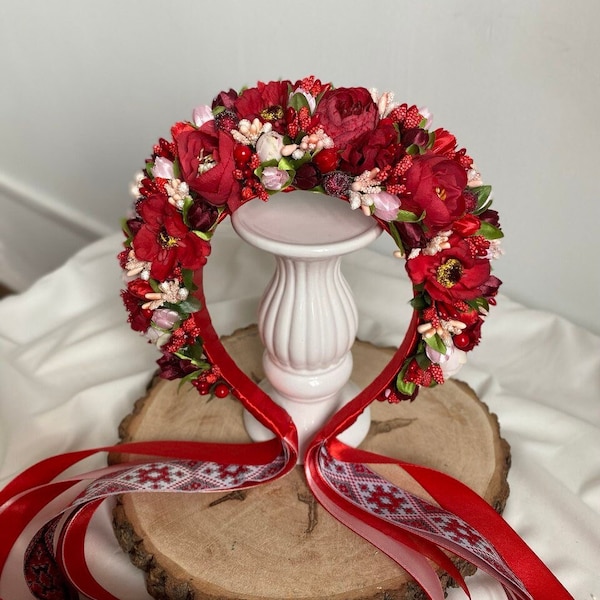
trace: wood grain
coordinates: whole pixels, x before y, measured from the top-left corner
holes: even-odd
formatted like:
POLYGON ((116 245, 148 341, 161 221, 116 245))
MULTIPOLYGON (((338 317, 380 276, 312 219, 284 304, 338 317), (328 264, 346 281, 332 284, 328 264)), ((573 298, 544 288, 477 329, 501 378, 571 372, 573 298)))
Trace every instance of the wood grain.
MULTIPOLYGON (((134 564, 146 572, 147 588, 154 598, 174 600, 284 600, 288 599, 383 600, 420 600, 425 596, 404 571, 382 553, 337 522, 317 504, 307 486, 300 467, 279 481, 246 491, 223 494, 134 494, 121 496, 114 514, 115 533, 134 564)), ((444 386, 422 391, 416 402, 393 405, 377 402, 372 405, 372 425, 362 448, 435 468, 462 480, 501 512, 508 496, 507 474, 510 460, 509 446, 500 436, 497 419, 464 383, 449 381, 444 386)), ((231 398, 221 399, 199 396, 191 386, 177 391, 178 383, 157 380, 120 426, 122 440, 178 439, 241 442, 249 440, 243 426, 241 405, 231 398)), ((261 361, 262 350, 255 326, 235 333, 225 341, 227 349, 246 372, 257 379, 262 378, 261 361)), ((387 363, 393 351, 357 341, 353 349, 355 368, 352 379, 363 388, 387 363)), ((470 566, 458 561, 463 574, 474 572, 470 566)), ((444 574, 440 574, 444 586, 452 584, 444 574)))

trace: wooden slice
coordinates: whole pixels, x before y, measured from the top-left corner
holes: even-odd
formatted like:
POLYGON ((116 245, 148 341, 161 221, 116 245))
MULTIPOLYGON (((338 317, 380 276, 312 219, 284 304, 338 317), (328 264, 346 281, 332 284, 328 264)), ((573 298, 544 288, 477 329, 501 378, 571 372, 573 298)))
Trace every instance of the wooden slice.
MULTIPOLYGON (((153 597, 174 600, 284 600, 288 599, 383 600, 414 600, 425 598, 418 586, 393 561, 336 521, 318 505, 307 486, 300 467, 274 483, 245 491, 212 494, 140 493, 122 496, 114 512, 114 526, 117 537, 135 565, 146 571, 147 588, 153 597)), ((508 444, 500 437, 497 419, 465 384, 451 381, 435 389, 421 391, 416 402, 393 405, 377 402, 372 405, 372 424, 363 448, 441 470, 463 481, 501 512, 508 495, 507 475, 510 455, 508 444)), ((201 397, 191 385, 178 391, 178 382, 158 381, 153 384, 147 395, 136 403, 134 411, 121 423, 120 434, 123 441, 169 439, 242 442, 249 441, 242 423, 242 407, 236 400, 201 397)), ((262 378, 261 358, 262 350, 255 326, 238 332, 226 339, 225 346, 243 370, 256 379, 262 378)), ((353 350, 355 367, 352 379, 362 388, 385 366, 393 351, 357 341, 353 350)), ((464 575, 475 569, 459 561, 464 575)), ((451 582, 441 575, 444 586, 451 582)))

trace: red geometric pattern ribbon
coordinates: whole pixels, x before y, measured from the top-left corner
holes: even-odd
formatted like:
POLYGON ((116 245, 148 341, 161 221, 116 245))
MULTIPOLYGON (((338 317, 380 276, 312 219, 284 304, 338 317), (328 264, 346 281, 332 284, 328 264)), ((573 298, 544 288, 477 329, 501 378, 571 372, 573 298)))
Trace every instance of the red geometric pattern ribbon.
POLYGON ((334 459, 323 447, 319 461, 321 471, 325 480, 337 493, 343 496, 358 508, 411 533, 459 555, 468 557, 471 562, 483 570, 494 573, 498 579, 520 597, 530 599, 531 597, 521 582, 504 561, 490 542, 471 526, 458 516, 391 483, 365 465, 345 462, 334 459))

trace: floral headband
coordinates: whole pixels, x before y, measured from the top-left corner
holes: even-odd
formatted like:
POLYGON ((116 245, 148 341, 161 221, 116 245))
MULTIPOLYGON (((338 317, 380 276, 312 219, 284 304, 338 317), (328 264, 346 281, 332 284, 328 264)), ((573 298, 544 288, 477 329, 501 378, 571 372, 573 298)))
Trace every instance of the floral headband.
POLYGON ((297 82, 274 81, 241 91, 220 92, 211 105, 195 108, 192 121, 180 122, 171 127, 172 141, 160 139, 137 182, 134 216, 125 223, 127 238, 120 260, 129 280, 122 294, 132 328, 146 334, 162 351, 159 367, 163 378, 189 380, 202 393, 228 394, 233 383, 221 380, 219 365, 210 362, 203 349, 196 274, 202 270, 210 253, 210 241, 220 222, 254 197, 267 202, 272 194, 294 190, 308 190, 340 198, 371 216, 392 236, 398 248, 394 255, 406 258, 406 268, 415 292, 411 304, 417 316, 417 334, 397 373, 377 398, 393 402, 416 397, 419 387, 440 384, 465 362, 465 353, 479 343, 482 322, 502 282, 491 274, 491 259, 499 256, 500 227, 497 212, 490 209, 492 194, 464 149, 458 149, 455 137, 444 129, 429 130, 430 116, 427 110, 394 102, 393 94, 359 88, 336 88, 311 76, 297 82))
POLYGON ((444 592, 433 563, 446 571, 466 592, 464 579, 446 551, 463 558, 497 579, 511 600, 574 600, 555 577, 486 501, 459 481, 432 469, 346 445, 339 437, 375 398, 392 402, 416 397, 420 387, 441 383, 464 362, 464 355, 479 342, 481 325, 501 282, 491 274, 490 260, 500 254, 498 213, 490 209, 491 187, 483 185, 472 161, 445 129, 430 131, 427 111, 393 101, 392 94, 357 88, 336 88, 310 77, 297 82, 275 81, 238 92, 220 92, 211 106, 197 107, 190 122, 177 123, 172 129, 172 141, 160 139, 137 184, 134 214, 126 223, 127 239, 119 260, 129 279, 122 293, 132 328, 145 334, 163 350, 159 361, 162 377, 191 382, 201 394, 234 395, 254 417, 273 432, 273 439, 243 444, 177 440, 136 441, 49 457, 20 474, 0 492, 0 588, 13 575, 6 562, 15 544, 25 549, 23 576, 31 597, 44 600, 77 594, 100 600, 116 600, 86 566, 84 544, 90 520, 103 500, 122 493, 223 492, 266 484, 286 475, 296 466, 299 452, 298 432, 290 416, 240 370, 220 342, 205 305, 202 274, 211 250, 210 240, 220 222, 254 197, 267 201, 272 194, 297 189, 335 196, 374 218, 394 239, 413 285, 413 317, 403 341, 388 365, 367 387, 335 413, 313 437, 304 456, 304 476, 314 496, 331 515, 401 565, 431 600, 443 600, 444 592), (133 456, 135 460, 79 475, 65 475, 78 462, 101 451, 133 456), (426 493, 421 497, 401 487, 407 477, 426 493), (147 469, 162 473, 160 484, 146 477, 147 469), (30 528, 37 532, 27 545, 22 542, 30 528))

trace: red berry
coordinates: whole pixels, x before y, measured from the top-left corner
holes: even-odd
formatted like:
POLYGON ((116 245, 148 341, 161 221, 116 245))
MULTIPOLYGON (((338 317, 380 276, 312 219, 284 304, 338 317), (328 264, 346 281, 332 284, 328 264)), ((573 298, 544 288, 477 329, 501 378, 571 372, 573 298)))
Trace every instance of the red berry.
POLYGON ((314 156, 313 161, 322 173, 327 173, 333 171, 337 167, 338 161, 337 150, 334 148, 330 148, 328 149, 324 149, 318 153, 314 156))
POLYGON ((462 349, 468 346, 470 341, 469 337, 467 334, 461 333, 454 336, 453 339, 454 344, 457 348, 462 349))
POLYGON ((214 395, 219 398, 224 398, 228 396, 230 391, 228 386, 223 383, 219 383, 221 384, 216 385, 213 391, 214 395))
POLYGON ((252 154, 251 150, 248 146, 240 144, 235 146, 233 152, 234 158, 236 165, 241 166, 245 165, 249 161, 252 154))
POLYGON ((205 382, 201 382, 196 385, 196 386, 200 395, 204 395, 208 394, 210 390, 210 386, 205 382))

